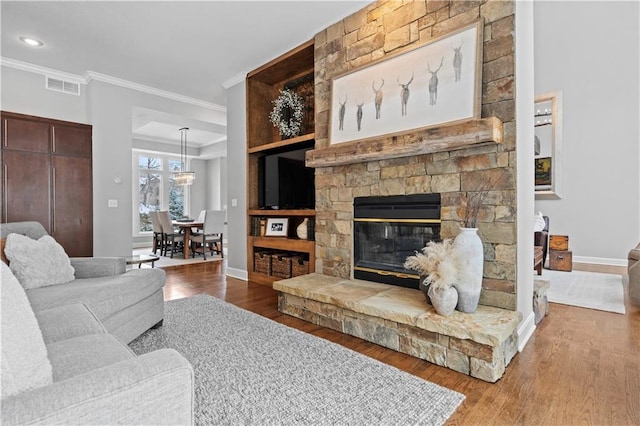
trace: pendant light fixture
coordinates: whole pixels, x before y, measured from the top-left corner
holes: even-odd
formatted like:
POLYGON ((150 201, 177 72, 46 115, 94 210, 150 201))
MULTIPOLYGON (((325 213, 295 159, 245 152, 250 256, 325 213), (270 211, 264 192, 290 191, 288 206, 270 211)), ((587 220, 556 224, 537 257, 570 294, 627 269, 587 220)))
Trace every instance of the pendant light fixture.
POLYGON ((187 127, 179 128, 181 140, 181 165, 180 172, 175 172, 174 177, 175 183, 179 185, 191 185, 195 179, 195 172, 191 171, 185 171, 186 164, 187 148, 187 131, 190 129, 187 127))

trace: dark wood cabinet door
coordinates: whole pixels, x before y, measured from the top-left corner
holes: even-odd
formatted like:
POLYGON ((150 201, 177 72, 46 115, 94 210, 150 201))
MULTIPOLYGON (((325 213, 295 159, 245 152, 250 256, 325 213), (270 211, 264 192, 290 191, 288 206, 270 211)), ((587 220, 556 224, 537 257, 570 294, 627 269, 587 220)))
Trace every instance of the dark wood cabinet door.
POLYGON ((19 150, 33 152, 48 153, 50 150, 51 136, 50 138, 51 127, 49 123, 44 122, 25 116, 18 117, 7 113, 2 113, 2 139, 3 149, 19 150))
POLYGON ((2 222, 25 221, 39 221, 50 233, 50 214, 51 210, 50 201, 50 156, 47 154, 17 151, 3 150, 2 155, 3 178, 2 193, 2 222))
POLYGON ((91 159, 76 157, 70 157, 52 156, 52 175, 53 183, 52 198, 53 206, 52 229, 51 235, 62 245, 69 256, 93 256, 93 224, 92 170, 91 159))
POLYGON ((79 156, 87 158, 91 158, 92 150, 92 130, 90 126, 82 125, 69 125, 53 124, 53 136, 52 153, 58 155, 62 155, 79 156))

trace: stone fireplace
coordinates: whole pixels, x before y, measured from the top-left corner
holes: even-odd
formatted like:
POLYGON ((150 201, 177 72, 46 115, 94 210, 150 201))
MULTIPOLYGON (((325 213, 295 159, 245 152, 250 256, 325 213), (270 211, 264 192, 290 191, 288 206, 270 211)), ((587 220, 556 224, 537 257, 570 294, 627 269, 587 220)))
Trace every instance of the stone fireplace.
MULTIPOLYGON (((316 206, 316 274, 275 282, 273 288, 279 291, 279 309, 283 312, 426 360, 433 363, 491 382, 498 380, 517 351, 517 327, 522 318, 517 309, 516 274, 516 159, 514 73, 514 2, 493 0, 471 2, 428 0, 408 2, 376 2, 319 33, 315 36, 315 149, 307 153, 307 166, 315 168, 316 206), (421 42, 433 39, 479 19, 484 19, 481 117, 395 135, 331 145, 328 138, 332 78, 421 42), (440 194, 439 239, 454 238, 462 225, 467 197, 479 189, 478 182, 498 182, 489 192, 480 211, 478 227, 484 248, 484 274, 480 305, 474 314, 455 313, 449 317, 442 317, 426 304, 422 294, 409 286, 395 286, 358 279, 361 247, 353 242, 359 225, 353 206, 363 197, 401 197, 440 194)), ((372 231, 381 247, 388 243, 386 221, 372 231)), ((392 261, 391 272, 407 273, 393 270, 402 259, 403 254, 392 261)), ((403 229, 403 233, 413 236, 413 230, 403 229)), ((389 253, 393 249, 386 247, 380 252, 389 253)), ((426 233, 417 237, 426 242, 426 233)))

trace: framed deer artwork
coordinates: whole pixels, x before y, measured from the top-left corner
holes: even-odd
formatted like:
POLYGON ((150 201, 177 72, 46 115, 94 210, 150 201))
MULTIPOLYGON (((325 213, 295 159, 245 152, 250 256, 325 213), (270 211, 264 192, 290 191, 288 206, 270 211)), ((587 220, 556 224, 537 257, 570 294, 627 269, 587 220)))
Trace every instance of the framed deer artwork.
POLYGON ((383 58, 378 61, 331 79, 331 97, 329 143, 336 144, 404 133, 417 129, 470 118, 480 118, 481 102, 481 84, 483 33, 483 19, 420 45, 383 58))

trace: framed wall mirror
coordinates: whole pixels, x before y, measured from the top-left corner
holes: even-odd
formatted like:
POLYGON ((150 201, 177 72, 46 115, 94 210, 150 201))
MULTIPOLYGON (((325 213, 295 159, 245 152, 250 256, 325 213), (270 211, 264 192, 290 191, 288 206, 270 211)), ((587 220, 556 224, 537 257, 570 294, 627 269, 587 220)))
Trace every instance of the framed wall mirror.
POLYGON ((562 97, 560 90, 536 96, 534 112, 535 116, 534 124, 535 128, 534 134, 535 164, 535 199, 560 199, 562 195, 562 97))

